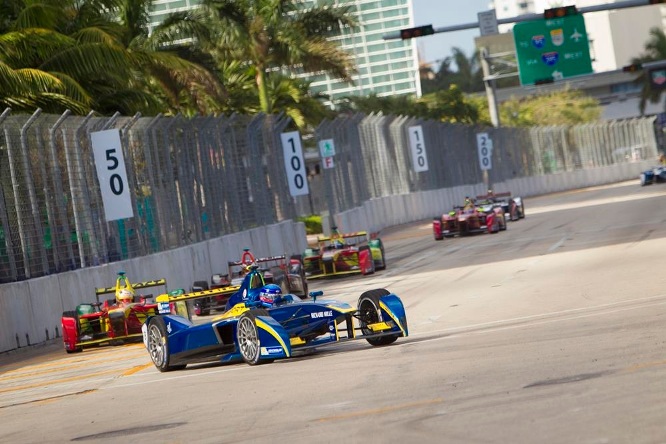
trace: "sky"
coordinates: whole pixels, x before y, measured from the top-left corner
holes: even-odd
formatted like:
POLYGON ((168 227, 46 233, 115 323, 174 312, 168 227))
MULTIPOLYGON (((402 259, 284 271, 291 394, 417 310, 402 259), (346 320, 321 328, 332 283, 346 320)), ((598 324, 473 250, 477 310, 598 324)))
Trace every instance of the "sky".
MULTIPOLYGON (((487 11, 490 0, 412 0, 414 15, 414 25, 416 26, 432 24, 434 28, 465 24, 478 21, 477 12, 487 11)), ((478 28, 467 30, 441 33, 419 38, 417 43, 424 62, 432 62, 436 70, 440 66, 438 61, 451 55, 452 48, 457 47, 463 50, 468 57, 472 55, 474 48, 474 38, 480 35, 478 28)))

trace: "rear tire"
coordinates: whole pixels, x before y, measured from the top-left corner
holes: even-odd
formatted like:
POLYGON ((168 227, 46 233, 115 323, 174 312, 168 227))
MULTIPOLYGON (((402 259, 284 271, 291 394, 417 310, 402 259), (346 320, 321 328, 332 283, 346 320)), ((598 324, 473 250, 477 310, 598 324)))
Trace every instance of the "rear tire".
MULTIPOLYGON (((381 322, 381 316, 380 301, 381 297, 391 293, 385 289, 374 289, 362 293, 358 302, 358 306, 359 318, 363 335, 371 335, 374 333, 366 325, 376 323, 381 322)), ((367 342, 374 346, 379 346, 388 345, 396 341, 399 336, 398 334, 378 337, 366 337, 367 342)))
MULTIPOLYGON (((210 298, 202 298, 196 299, 193 303, 193 307, 196 314, 197 311, 199 316, 206 316, 210 315, 210 298)), ((195 291, 194 288, 197 287, 202 289, 202 291, 209 290, 209 285, 207 281, 195 281, 192 285, 192 291, 195 291)))
POLYGON ((369 275, 374 273, 375 271, 374 258, 373 260, 372 253, 370 247, 366 245, 359 248, 358 256, 359 260, 359 266, 363 275, 369 275), (367 251, 367 254, 369 258, 370 266, 370 270, 366 272, 363 270, 360 261, 360 257, 361 251, 367 251))
MULTIPOLYGON (((79 323, 78 314, 76 310, 66 311, 62 313, 62 318, 72 318, 75 320, 77 341, 80 336, 80 330, 79 323)), ((65 348, 67 354, 71 354, 78 353, 82 352, 83 348, 81 347, 77 347, 72 350, 65 348)))
POLYGON ((147 327, 147 348, 152 361, 160 372, 164 372, 186 368, 186 364, 174 365, 170 364, 171 358, 168 337, 165 321, 162 317, 157 316, 151 319, 147 327))
POLYGON ((380 248, 382 261, 380 266, 375 268, 377 269, 375 270, 385 270, 386 268, 386 262, 385 251, 382 243, 380 248))

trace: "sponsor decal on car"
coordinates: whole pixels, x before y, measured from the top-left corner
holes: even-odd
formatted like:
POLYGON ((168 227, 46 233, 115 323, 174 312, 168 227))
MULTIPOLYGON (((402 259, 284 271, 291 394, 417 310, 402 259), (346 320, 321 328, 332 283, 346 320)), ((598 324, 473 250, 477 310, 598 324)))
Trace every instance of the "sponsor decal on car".
POLYGON ((333 315, 333 311, 325 311, 321 312, 315 312, 311 313, 311 318, 314 319, 322 318, 327 317, 332 317, 333 315))
POLYGON ((283 352, 282 347, 261 347, 261 354, 262 356, 280 354, 283 352))
POLYGON ((168 302, 159 302, 158 305, 158 310, 159 314, 169 314, 170 312, 170 303, 168 302))

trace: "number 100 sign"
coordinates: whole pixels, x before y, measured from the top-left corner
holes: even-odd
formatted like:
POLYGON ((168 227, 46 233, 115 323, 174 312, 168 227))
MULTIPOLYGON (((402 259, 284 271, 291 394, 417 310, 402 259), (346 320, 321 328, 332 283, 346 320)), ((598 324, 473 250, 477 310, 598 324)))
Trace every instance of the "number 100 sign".
POLYGON ((309 194, 306 169, 303 156, 300 135, 298 131, 281 133, 281 141, 283 149, 284 159, 290 193, 293 196, 305 195, 309 194))
POLYGON ((119 129, 114 129, 90 133, 97 174, 104 207, 106 221, 111 221, 134 217, 133 212, 122 148, 119 129))

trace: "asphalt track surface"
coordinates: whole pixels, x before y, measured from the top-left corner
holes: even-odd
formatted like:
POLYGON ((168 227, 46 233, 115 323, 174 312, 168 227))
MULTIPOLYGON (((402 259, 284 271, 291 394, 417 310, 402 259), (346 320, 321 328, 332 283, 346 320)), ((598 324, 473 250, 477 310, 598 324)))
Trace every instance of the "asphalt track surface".
POLYGON ((362 291, 384 287, 400 296, 405 305, 411 335, 390 346, 376 348, 361 340, 319 349, 316 353, 261 366, 202 364, 171 373, 158 373, 141 344, 90 349, 75 355, 66 355, 58 342, 0 355, 0 443, 128 442, 139 443, 329 443, 666 443, 666 260, 666 185, 641 186, 632 182, 526 199, 526 219, 510 223, 506 232, 434 241, 429 220, 383 231, 389 268, 374 275, 310 282, 311 289, 324 289, 325 297, 355 303, 362 291))

